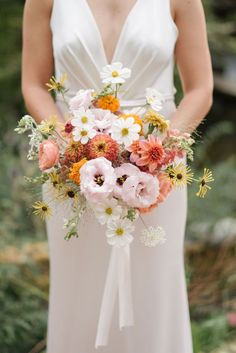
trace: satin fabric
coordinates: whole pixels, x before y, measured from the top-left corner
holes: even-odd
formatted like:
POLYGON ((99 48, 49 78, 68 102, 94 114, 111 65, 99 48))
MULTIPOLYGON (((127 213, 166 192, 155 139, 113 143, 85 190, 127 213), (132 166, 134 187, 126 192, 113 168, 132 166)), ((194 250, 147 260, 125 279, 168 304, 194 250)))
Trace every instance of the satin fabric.
MULTIPOLYGON (((165 228, 167 235, 167 242, 154 248, 145 247, 139 240, 140 232, 143 227, 142 221, 137 220, 134 240, 122 254, 117 253, 106 242, 103 228, 89 212, 85 214, 79 226, 79 239, 64 240, 63 219, 69 216, 69 202, 57 203, 52 197, 47 185, 43 185, 43 198, 50 203, 54 210, 54 215, 47 220, 47 230, 50 258, 50 289, 47 346, 47 353, 94 353, 98 351, 106 353, 193 353, 188 301, 185 277, 183 248, 187 210, 187 192, 186 188, 173 191, 164 203, 150 213, 143 216, 146 225, 159 225, 165 228), (100 328, 103 335, 99 336, 100 344, 97 340, 99 321, 102 321, 100 328), (101 319, 102 304, 105 298, 106 305, 101 319), (114 281, 114 273, 118 277, 114 281)), ((170 120, 176 108, 174 101, 175 89, 173 83, 174 51, 178 30, 171 16, 169 0, 137 0, 129 13, 123 26, 111 61, 120 61, 132 70, 132 77, 125 83, 121 99, 122 108, 130 109, 144 99, 145 87, 153 87, 164 93, 165 101, 162 113, 170 120)), ((102 88, 99 73, 104 65, 108 64, 100 32, 92 12, 86 0, 54 0, 51 21, 55 67, 55 73, 57 77, 66 72, 68 76, 67 87, 71 89, 66 95, 67 100, 80 89, 93 88, 97 90, 102 88)), ((62 112, 66 114, 66 106, 59 97, 56 103, 62 112)))

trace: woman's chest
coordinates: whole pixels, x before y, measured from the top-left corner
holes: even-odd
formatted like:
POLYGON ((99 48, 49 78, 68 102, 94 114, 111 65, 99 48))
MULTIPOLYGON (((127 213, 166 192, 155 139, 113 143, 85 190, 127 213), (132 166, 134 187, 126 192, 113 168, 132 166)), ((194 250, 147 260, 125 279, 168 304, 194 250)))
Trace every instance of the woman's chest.
MULTIPOLYGON (((169 8, 169 0, 129 0, 124 7, 120 4, 118 8, 108 7, 104 10, 106 6, 106 0, 101 0, 101 8, 97 7, 91 7, 96 3, 91 0, 68 0, 65 5, 65 0, 54 0, 54 7, 51 20, 51 24, 53 36, 53 43, 55 59, 64 60, 68 59, 68 55, 72 55, 79 60, 85 60, 88 56, 94 58, 100 67, 114 61, 118 60, 123 62, 130 67, 134 61, 144 65, 151 57, 154 67, 162 66, 168 61, 173 52, 177 35, 177 29, 173 22, 169 8), (118 13, 114 14, 118 10, 118 13)), ((122 5, 124 0, 120 0, 122 5)))

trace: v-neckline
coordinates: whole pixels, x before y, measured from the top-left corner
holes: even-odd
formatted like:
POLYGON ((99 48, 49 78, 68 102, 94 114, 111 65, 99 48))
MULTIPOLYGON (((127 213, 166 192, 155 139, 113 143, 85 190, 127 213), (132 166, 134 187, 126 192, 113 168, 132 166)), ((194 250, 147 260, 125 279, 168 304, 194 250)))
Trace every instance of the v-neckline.
POLYGON ((90 6, 87 1, 88 0, 83 0, 85 4, 88 14, 89 14, 92 21, 98 37, 101 51, 106 65, 110 65, 115 61, 118 50, 123 37, 127 26, 130 19, 132 15, 136 9, 138 5, 138 3, 142 0, 136 0, 129 11, 121 27, 117 42, 114 48, 113 54, 111 60, 111 62, 109 62, 105 48, 103 40, 100 29, 97 23, 96 19, 92 10, 90 6))

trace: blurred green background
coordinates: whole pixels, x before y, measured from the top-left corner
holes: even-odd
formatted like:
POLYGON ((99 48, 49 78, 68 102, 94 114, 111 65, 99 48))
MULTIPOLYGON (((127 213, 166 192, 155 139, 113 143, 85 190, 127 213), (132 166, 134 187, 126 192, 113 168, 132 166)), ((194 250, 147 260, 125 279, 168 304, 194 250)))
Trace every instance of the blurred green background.
MULTIPOLYGON (((214 70, 215 81, 214 104, 209 114, 198 130, 200 136, 195 150, 196 156, 193 167, 196 171, 206 165, 213 170, 215 178, 214 188, 203 201, 194 197, 195 191, 190 189, 188 220, 185 245, 186 273, 195 353, 227 353, 236 352, 236 176, 236 5, 235 0, 203 0, 206 13, 208 32, 214 70)), ((35 167, 26 160, 27 140, 26 136, 18 136, 13 131, 18 119, 26 112, 22 100, 20 88, 21 35, 23 0, 0 0, 0 85, 1 89, 0 102, 0 295, 0 353, 11 353, 44 352, 45 346, 48 300, 48 251, 44 225, 32 216, 30 209, 32 201, 31 191, 23 179, 23 175, 34 175, 35 167)), ((179 81, 176 74, 176 84, 179 89, 178 100, 182 97, 179 81)))

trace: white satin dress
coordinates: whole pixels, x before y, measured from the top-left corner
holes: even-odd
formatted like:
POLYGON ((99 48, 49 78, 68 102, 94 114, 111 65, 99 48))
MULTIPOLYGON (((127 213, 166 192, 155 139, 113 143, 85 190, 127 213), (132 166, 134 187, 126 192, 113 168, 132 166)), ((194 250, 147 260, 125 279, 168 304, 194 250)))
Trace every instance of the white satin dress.
MULTIPOLYGON (((115 254, 112 247, 107 244, 103 226, 99 225, 93 215, 87 212, 79 226, 80 238, 74 238, 67 242, 64 238, 65 232, 62 228, 63 218, 68 216, 69 209, 66 204, 54 204, 54 215, 48 219, 47 225, 50 259, 50 289, 47 346, 47 353, 193 353, 188 301, 185 278, 184 257, 183 249, 187 207, 187 194, 185 188, 172 192, 164 203, 143 218, 148 225, 159 225, 165 228, 167 241, 163 244, 150 248, 139 242, 140 230, 144 227, 138 219, 133 242, 119 255, 115 254)), ((162 112, 169 119, 175 110, 173 81, 174 49, 178 34, 178 30, 171 16, 169 0, 137 0, 129 13, 123 26, 113 57, 112 62, 119 61, 132 70, 132 77, 126 81, 121 99, 122 107, 128 109, 138 105, 144 100, 145 87, 153 87, 162 92, 166 98, 162 112)), ((99 30, 91 10, 86 0, 54 0, 51 22, 56 77, 66 72, 68 76, 67 86, 71 89, 66 98, 69 98, 80 89, 93 88, 98 91, 103 86, 98 73, 108 63, 99 30)), ((62 112, 67 112, 64 103, 58 98, 57 103, 62 112)), ((43 196, 46 201, 49 194, 44 185, 43 196)))

